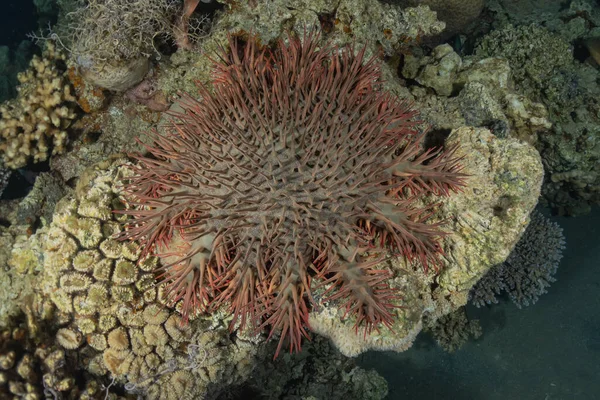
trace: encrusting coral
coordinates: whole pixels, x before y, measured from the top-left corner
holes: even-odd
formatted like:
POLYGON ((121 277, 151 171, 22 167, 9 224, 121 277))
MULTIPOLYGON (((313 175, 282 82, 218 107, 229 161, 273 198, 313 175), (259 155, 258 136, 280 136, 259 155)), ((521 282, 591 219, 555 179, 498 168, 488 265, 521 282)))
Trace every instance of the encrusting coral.
POLYGON ((421 148, 424 128, 408 105, 381 91, 380 71, 375 59, 364 60, 364 49, 331 48, 313 32, 301 40, 290 35, 288 45, 282 39, 274 50, 260 48, 253 37, 245 43, 231 37, 229 51, 223 51, 215 65, 215 93, 199 86, 201 101, 187 95, 180 103, 185 111, 174 116, 165 133, 153 136, 154 144, 147 147, 153 157, 138 156, 138 164, 124 181, 130 208, 121 212, 134 217, 119 237, 141 241, 144 255, 156 253, 166 265, 160 269, 171 302, 181 302, 184 317, 228 303, 234 318, 230 327, 272 328, 270 335, 282 333, 276 356, 287 337, 290 350, 299 350, 302 336, 307 336, 307 319, 312 300, 311 280, 328 287, 324 297, 339 304, 366 332, 393 325, 395 309, 401 306, 400 295, 385 283, 390 271, 372 269, 384 256, 385 248, 421 265, 424 270, 437 269, 441 248, 437 239, 444 235, 438 223, 428 223, 431 207, 420 206, 417 199, 425 195, 447 195, 464 184, 457 158, 448 151, 421 148), (376 254, 362 254, 372 248, 376 254))
POLYGON ((67 128, 76 116, 74 111, 76 100, 73 96, 65 72, 60 69, 59 64, 64 61, 64 56, 57 50, 52 42, 48 41, 42 57, 34 56, 29 69, 18 76, 20 84, 17 99, 9 101, 0 105, 0 151, 6 167, 14 169, 25 166, 31 159, 34 163, 45 161, 50 154, 58 154, 65 151, 68 140, 67 128))

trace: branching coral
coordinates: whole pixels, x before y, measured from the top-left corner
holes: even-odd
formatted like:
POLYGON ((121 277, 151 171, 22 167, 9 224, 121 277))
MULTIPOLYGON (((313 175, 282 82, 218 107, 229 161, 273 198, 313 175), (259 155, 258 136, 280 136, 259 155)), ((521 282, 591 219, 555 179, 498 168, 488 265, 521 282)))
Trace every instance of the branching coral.
POLYGON ((538 211, 534 211, 531 216, 531 221, 521 238, 505 262, 494 266, 487 273, 473 288, 470 296, 472 303, 478 307, 498 302, 496 295, 506 292, 517 307, 521 307, 536 303, 539 298, 555 280, 554 276, 557 271, 565 246, 565 242, 562 230, 557 223, 552 222, 538 211))
POLYGON ((478 319, 473 320, 469 319, 466 313, 465 307, 461 307, 453 312, 441 317, 428 329, 437 343, 447 352, 452 353, 460 348, 470 340, 479 338, 482 334, 482 329, 478 319))
POLYGON ((364 50, 330 48, 313 33, 302 40, 290 36, 289 44, 282 40, 273 51, 259 47, 253 38, 244 44, 232 37, 229 52, 223 51, 215 65, 214 92, 199 86, 200 100, 187 95, 180 103, 185 112, 174 115, 164 134, 154 135, 154 144, 147 147, 152 156, 140 156, 132 177, 124 180, 130 207, 122 212, 134 217, 120 238, 142 241, 145 255, 154 251, 166 265, 159 271, 167 286, 171 302, 181 302, 184 317, 229 303, 234 318, 231 326, 271 327, 271 334, 282 332, 276 355, 288 337, 290 350, 299 350, 302 336, 307 336, 307 315, 312 302, 312 280, 317 279, 326 290, 328 300, 337 301, 365 332, 392 325, 400 295, 386 284, 390 272, 372 268, 381 257, 367 258, 363 253, 370 248, 388 249, 422 265, 426 272, 430 266, 438 268, 440 223, 428 223, 432 210, 417 201, 424 195, 447 195, 464 184, 458 161, 451 151, 422 150, 423 128, 411 107, 381 91, 380 71, 375 59, 364 60, 364 50))
POLYGON ((64 59, 63 55, 56 50, 53 42, 47 42, 43 57, 34 56, 29 69, 18 76, 20 83, 18 89, 19 93, 17 99, 3 103, 0 107, 0 150, 6 167, 15 169, 25 166, 31 159, 35 162, 45 161, 49 154, 59 154, 65 151, 68 140, 66 129, 75 117, 75 99, 71 93, 71 88, 66 78, 66 74, 59 66, 64 59))

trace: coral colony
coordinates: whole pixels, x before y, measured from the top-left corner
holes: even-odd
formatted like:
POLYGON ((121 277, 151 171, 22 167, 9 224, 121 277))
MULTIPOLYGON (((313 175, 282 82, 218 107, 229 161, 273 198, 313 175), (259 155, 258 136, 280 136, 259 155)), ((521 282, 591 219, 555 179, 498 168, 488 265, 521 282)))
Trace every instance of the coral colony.
POLYGON ((392 327, 395 308, 401 306, 400 294, 385 283, 391 272, 374 268, 381 258, 364 258, 365 251, 384 253, 385 249, 437 271, 441 232, 439 223, 427 223, 432 210, 415 201, 424 195, 447 195, 463 186, 464 175, 452 151, 422 150, 424 128, 409 105, 382 91, 381 76, 376 59, 365 59, 365 49, 337 48, 322 42, 316 33, 302 39, 291 37, 272 48, 261 47, 253 37, 246 41, 231 37, 229 51, 223 50, 215 64, 214 91, 200 85, 198 97, 186 96, 179 102, 184 112, 173 115, 165 133, 153 135, 153 145, 147 147, 150 156, 139 156, 133 175, 125 181, 130 219, 121 239, 140 240, 146 254, 157 254, 164 262, 158 274, 165 283, 169 302, 181 304, 184 318, 228 304, 234 316, 232 327, 271 328, 269 337, 278 332, 281 336, 276 356, 287 337, 290 351, 299 351, 302 337, 307 336, 308 313, 313 302, 311 281, 326 289, 325 299, 341 305, 366 333, 382 325, 392 327))

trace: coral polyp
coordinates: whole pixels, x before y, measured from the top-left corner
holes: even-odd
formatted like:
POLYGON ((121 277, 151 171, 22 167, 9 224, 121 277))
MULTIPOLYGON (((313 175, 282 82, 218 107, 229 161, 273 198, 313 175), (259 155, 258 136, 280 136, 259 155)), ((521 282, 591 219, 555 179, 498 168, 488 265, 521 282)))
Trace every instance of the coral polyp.
POLYGON ((299 351, 303 335, 307 337, 308 313, 314 302, 312 295, 316 284, 326 288, 326 299, 338 302, 365 332, 393 324, 395 310, 401 303, 400 295, 386 283, 391 272, 374 268, 378 260, 364 256, 366 251, 384 253, 388 250, 422 264, 423 268, 437 267, 442 233, 439 223, 428 223, 432 210, 418 202, 423 195, 447 195, 464 185, 459 163, 452 151, 423 150, 424 126, 411 106, 383 91, 378 61, 365 58, 365 49, 339 48, 324 43, 316 33, 300 38, 290 36, 271 48, 261 47, 253 37, 245 41, 232 37, 215 62, 215 75, 212 89, 199 85, 199 96, 186 95, 178 102, 184 112, 172 113, 164 132, 153 134, 148 156, 139 155, 132 176, 124 182, 129 206, 123 213, 132 216, 121 238, 141 241, 145 254, 156 254, 164 260, 160 273, 170 302, 181 302, 184 317, 227 304, 234 316, 232 327, 271 328, 271 335, 281 333, 277 354, 288 337, 290 350, 299 351))

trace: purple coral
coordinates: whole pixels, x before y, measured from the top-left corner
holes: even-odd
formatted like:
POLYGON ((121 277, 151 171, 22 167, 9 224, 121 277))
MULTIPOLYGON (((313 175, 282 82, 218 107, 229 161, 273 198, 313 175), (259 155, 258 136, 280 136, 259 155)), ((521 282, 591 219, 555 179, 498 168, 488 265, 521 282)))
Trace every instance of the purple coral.
POLYGON ((246 42, 231 37, 229 51, 223 50, 215 64, 214 92, 200 85, 198 98, 187 95, 179 102, 185 112, 174 115, 166 133, 153 136, 154 144, 147 148, 151 156, 138 156, 139 163, 126 183, 130 207, 123 212, 133 217, 121 238, 142 241, 146 254, 157 253, 166 264, 160 271, 171 302, 182 302, 184 316, 229 304, 235 323, 281 334, 277 354, 287 336, 290 350, 300 350, 302 336, 307 336, 308 312, 313 303, 310 281, 316 280, 327 286, 328 300, 338 301, 365 331, 391 325, 400 295, 385 283, 390 271, 374 269, 377 261, 363 258, 364 250, 386 247, 424 266, 437 268, 441 248, 437 238, 443 235, 439 223, 428 223, 432 208, 418 205, 420 195, 447 195, 464 184, 457 158, 449 152, 422 149, 423 127, 407 103, 401 102, 381 90, 380 72, 375 59, 364 60, 365 49, 335 48, 321 42, 314 33, 301 40, 290 36, 288 43, 281 40, 273 51, 259 46, 253 37, 246 42))
POLYGON ((531 215, 531 221, 521 238, 505 262, 492 267, 487 273, 474 287, 471 292, 471 301, 476 307, 481 307, 487 304, 498 303, 496 296, 506 292, 515 305, 519 308, 536 303, 539 298, 555 280, 554 276, 562 258, 562 253, 565 247, 565 242, 562 230, 558 224, 551 221, 539 212, 535 210, 531 215))

